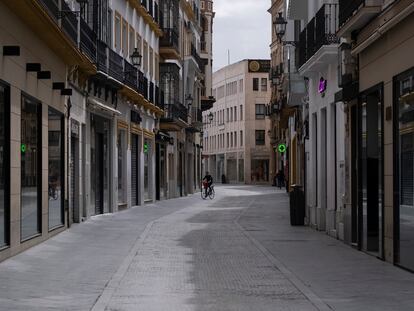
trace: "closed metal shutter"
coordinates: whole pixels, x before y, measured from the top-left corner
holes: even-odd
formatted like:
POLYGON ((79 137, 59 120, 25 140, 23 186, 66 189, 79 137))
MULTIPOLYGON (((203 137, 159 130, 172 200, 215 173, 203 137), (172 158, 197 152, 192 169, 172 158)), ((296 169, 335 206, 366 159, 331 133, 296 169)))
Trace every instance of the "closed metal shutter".
POLYGON ((137 173, 138 167, 138 139, 137 135, 131 134, 131 201, 132 206, 138 205, 138 197, 137 193, 138 181, 138 171, 137 173))

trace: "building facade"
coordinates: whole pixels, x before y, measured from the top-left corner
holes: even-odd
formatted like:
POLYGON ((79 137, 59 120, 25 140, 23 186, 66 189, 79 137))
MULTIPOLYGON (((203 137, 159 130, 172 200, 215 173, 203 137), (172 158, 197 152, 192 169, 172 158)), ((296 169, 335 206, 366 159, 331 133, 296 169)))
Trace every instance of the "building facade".
POLYGON ((413 139, 411 111, 413 102, 413 73, 414 63, 411 56, 414 42, 414 29, 413 25, 414 5, 411 1, 373 1, 367 2, 355 1, 351 3, 339 1, 339 35, 344 39, 340 49, 341 61, 340 83, 342 90, 337 97, 346 102, 347 130, 346 134, 347 148, 347 173, 346 220, 349 225, 345 237, 347 242, 356 244, 361 250, 372 253, 383 259, 410 270, 414 270, 412 211, 413 205, 412 143, 413 139))
POLYGON ((260 184, 270 182, 270 163, 271 151, 269 138, 266 134, 270 129, 270 122, 266 117, 266 105, 269 101, 270 93, 268 75, 270 60, 244 60, 223 68, 213 74, 213 95, 216 100, 213 107, 203 113, 204 132, 203 153, 204 169, 210 173, 216 181, 235 183, 260 184))
POLYGON ((7 2, 0 5, 2 17, 0 39, 3 51, 0 72, 0 199, 0 232, 0 260, 11 256, 60 232, 72 224, 100 214, 109 213, 154 201, 190 194, 200 187, 201 173, 202 128, 201 111, 210 107, 214 101, 211 91, 211 73, 212 57, 212 26, 214 14, 211 0, 203 4, 198 0, 144 0, 140 1, 104 0, 77 1, 73 0, 35 0, 13 5, 7 2), (200 54, 202 44, 205 53, 201 59, 200 54))

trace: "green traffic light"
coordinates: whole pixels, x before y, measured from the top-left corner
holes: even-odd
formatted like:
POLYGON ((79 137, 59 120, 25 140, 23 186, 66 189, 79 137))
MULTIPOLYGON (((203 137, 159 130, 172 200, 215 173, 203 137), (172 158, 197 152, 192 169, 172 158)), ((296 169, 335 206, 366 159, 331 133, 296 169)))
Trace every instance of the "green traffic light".
POLYGON ((26 152, 27 148, 25 144, 21 144, 21 152, 24 153, 26 152))

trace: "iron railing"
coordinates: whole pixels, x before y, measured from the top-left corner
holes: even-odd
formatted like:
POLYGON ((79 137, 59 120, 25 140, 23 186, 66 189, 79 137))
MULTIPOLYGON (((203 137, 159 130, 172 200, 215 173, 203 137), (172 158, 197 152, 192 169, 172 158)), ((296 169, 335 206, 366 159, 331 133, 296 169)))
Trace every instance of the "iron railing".
POLYGON ((335 44, 339 43, 339 39, 336 34, 338 27, 338 4, 324 4, 321 8, 307 25, 303 31, 299 34, 299 68, 310 59, 322 46, 327 45, 335 44))
POLYGON ((96 62, 97 44, 97 36, 95 32, 90 28, 86 21, 83 20, 83 18, 80 18, 80 49, 94 62, 96 62))
POLYGON ((124 77, 123 70, 123 59, 121 56, 111 49, 108 49, 109 53, 109 64, 108 73, 117 80, 121 82, 122 82, 124 77))
POLYGON ((179 46, 179 37, 178 33, 175 29, 169 28, 165 29, 163 29, 163 35, 160 40, 160 47, 170 47, 175 48, 178 52, 179 46))
POLYGON ((155 101, 154 92, 155 92, 154 83, 150 81, 149 84, 149 98, 148 100, 152 103, 156 102, 155 101))
POLYGON ((135 90, 137 90, 138 86, 138 75, 136 67, 135 67, 130 63, 126 60, 124 58, 124 83, 128 86, 135 90))
POLYGON ((169 119, 171 120, 176 119, 180 119, 186 122, 188 122, 188 111, 186 107, 180 103, 178 102, 174 102, 176 103, 164 105, 166 106, 164 107, 165 113, 165 119, 169 119))
POLYGON ((195 60, 197 64, 200 69, 203 68, 203 62, 196 49, 194 45, 192 43, 191 45, 191 55, 195 60))
MULTIPOLYGON (((77 45, 78 35, 78 20, 75 14, 76 13, 68 13, 68 14, 64 16, 61 20, 61 25, 64 32, 65 32, 75 45, 77 45)), ((64 1, 61 2, 61 7, 63 11, 65 11, 70 12, 71 10, 67 3, 64 1)))
POLYGON ((56 22, 58 18, 59 6, 58 0, 40 0, 40 2, 47 10, 52 18, 53 18, 56 22))
POLYGON ((106 43, 102 41, 98 41, 97 44, 97 70, 102 72, 107 73, 108 71, 108 49, 106 43))
POLYGON ((365 6, 365 0, 339 0, 339 25, 340 27, 346 23, 353 15, 355 11, 357 11, 360 7, 365 6))

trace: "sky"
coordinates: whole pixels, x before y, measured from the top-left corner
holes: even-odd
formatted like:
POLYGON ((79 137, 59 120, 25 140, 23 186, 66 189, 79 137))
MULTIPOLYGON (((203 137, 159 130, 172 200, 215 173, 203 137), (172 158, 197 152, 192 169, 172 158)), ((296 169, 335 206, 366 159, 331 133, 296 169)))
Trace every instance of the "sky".
POLYGON ((271 5, 271 0, 214 0, 214 10, 216 13, 214 21, 213 46, 213 70, 215 71, 227 65, 228 65, 228 50, 230 50, 230 63, 234 63, 240 60, 249 58, 270 59, 270 49, 269 47, 271 39, 271 19, 270 15, 267 11, 271 5))

